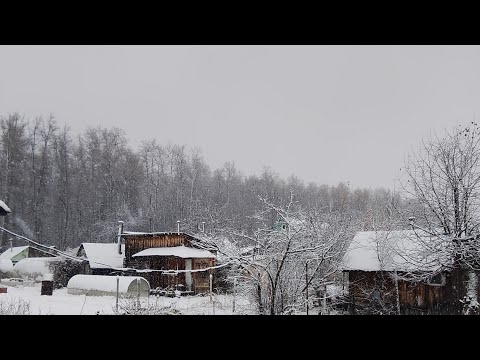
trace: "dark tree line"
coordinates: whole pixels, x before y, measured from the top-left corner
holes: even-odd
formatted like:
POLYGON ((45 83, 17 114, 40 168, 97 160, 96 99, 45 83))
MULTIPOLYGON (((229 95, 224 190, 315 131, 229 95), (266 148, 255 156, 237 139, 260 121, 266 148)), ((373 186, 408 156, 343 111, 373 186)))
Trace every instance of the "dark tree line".
MULTIPOLYGON (((395 209, 407 207, 398 196, 385 188, 363 189, 350 189, 344 182, 334 186, 305 183, 293 176, 283 179, 268 167, 259 175, 245 176, 230 162, 217 169, 210 168, 198 149, 191 149, 184 145, 162 145, 154 140, 144 141, 138 150, 131 149, 121 129, 90 128, 76 137, 66 125, 62 125, 53 117, 28 119, 16 113, 0 117, 0 198, 13 210, 4 220, 4 227, 44 243, 64 249, 77 246, 83 242, 109 242, 115 240, 116 222, 123 219, 127 230, 144 231, 168 231, 176 229, 176 222, 180 219, 182 231, 197 232, 203 222, 206 229, 233 227, 245 233, 253 233, 260 225, 255 216, 262 208, 258 195, 278 204, 289 201, 293 192, 296 205, 308 211, 344 214, 355 218, 358 230, 368 230, 395 216, 395 209)), ((1 247, 9 244, 5 232, 1 240, 1 247)), ((272 225, 277 220, 273 211, 269 220, 272 225)))

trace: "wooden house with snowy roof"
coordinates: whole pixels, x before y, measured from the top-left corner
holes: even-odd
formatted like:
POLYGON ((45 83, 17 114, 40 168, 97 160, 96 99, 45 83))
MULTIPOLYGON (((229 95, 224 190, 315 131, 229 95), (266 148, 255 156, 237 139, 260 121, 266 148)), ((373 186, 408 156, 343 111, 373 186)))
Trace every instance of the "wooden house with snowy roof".
POLYGON ((147 279, 152 289, 165 290, 181 290, 187 293, 205 293, 209 291, 210 283, 210 274, 215 275, 216 253, 203 249, 201 240, 183 232, 132 232, 124 231, 121 235, 124 241, 125 256, 124 261, 124 267, 135 269, 132 273, 147 279))
POLYGON ((55 255, 53 254, 49 254, 42 250, 37 249, 31 246, 25 245, 27 246, 21 246, 11 247, 6 250, 0 254, 0 259, 7 259, 11 260, 12 264, 14 265, 21 260, 26 258, 39 257, 50 257, 55 255))
MULTIPOLYGON (((348 305, 351 314, 461 314, 463 305, 460 301, 466 294, 467 275, 465 271, 455 265, 455 260, 446 252, 432 250, 447 243, 439 237, 433 238, 432 236, 417 230, 397 230, 395 231, 362 231, 356 233, 347 251, 341 267, 344 281, 344 293, 348 301, 348 305)), ((480 287, 476 289, 480 294, 480 287)))
POLYGON ((84 270, 84 274, 91 275, 110 275, 118 273, 123 266, 125 250, 125 245, 121 243, 121 252, 119 253, 117 243, 82 243, 78 249, 76 255, 78 257, 84 258, 86 262, 84 270))

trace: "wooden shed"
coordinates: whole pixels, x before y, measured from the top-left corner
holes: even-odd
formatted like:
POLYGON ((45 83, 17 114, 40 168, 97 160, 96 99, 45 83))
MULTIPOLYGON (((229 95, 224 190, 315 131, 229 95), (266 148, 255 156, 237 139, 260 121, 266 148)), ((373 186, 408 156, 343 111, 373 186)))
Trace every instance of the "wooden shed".
POLYGON ((115 243, 82 243, 77 251, 76 256, 85 258, 87 262, 84 272, 91 275, 108 275, 113 273, 118 268, 122 268, 125 254, 125 246, 121 243, 121 253, 118 252, 118 245, 115 243))
MULTIPOLYGON (((426 239, 418 242, 419 234, 410 230, 398 231, 363 231, 356 234, 347 252, 343 266, 344 290, 348 303, 350 314, 462 314, 462 304, 459 300, 466 294, 466 273, 460 269, 445 267, 441 266, 441 262, 430 261, 428 251, 423 252, 423 263, 416 261, 411 261, 413 254, 421 253, 418 248, 426 239), (408 280, 405 275, 414 273, 419 275, 428 274, 421 280, 416 281, 408 280)), ((449 259, 443 259, 445 265, 449 259)))
POLYGON ((183 232, 157 232, 153 233, 123 232, 122 236, 125 246, 125 253, 124 268, 143 269, 142 274, 149 282, 152 289, 179 289, 189 293, 204 293, 209 291, 210 274, 214 275, 214 270, 216 254, 201 248, 201 240, 183 232))

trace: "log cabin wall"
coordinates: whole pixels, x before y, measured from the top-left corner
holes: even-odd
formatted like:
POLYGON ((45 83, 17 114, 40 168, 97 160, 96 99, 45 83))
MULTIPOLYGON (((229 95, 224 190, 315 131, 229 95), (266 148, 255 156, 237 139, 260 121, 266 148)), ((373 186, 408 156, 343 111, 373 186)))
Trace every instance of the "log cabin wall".
MULTIPOLYGON (((185 260, 181 258, 173 256, 147 256, 143 257, 137 257, 135 261, 131 263, 132 267, 139 269, 171 270, 183 270, 185 267, 185 260)), ((146 272, 141 275, 148 280, 152 289, 161 288, 159 289, 164 289, 168 288, 175 289, 177 285, 181 284, 185 285, 185 273, 171 274, 166 274, 156 271, 146 272)))
POLYGON ((125 246, 125 265, 135 260, 132 255, 148 248, 169 247, 179 246, 183 245, 191 248, 190 236, 186 234, 168 233, 163 234, 157 234, 135 235, 123 235, 125 246))
MULTIPOLYGON (((209 271, 194 272, 192 273, 193 291, 196 293, 205 293, 209 292, 210 284, 210 280, 209 275, 211 274, 215 275, 213 270, 207 270, 209 271)), ((203 269, 215 266, 215 259, 207 258, 198 258, 193 260, 192 268, 196 270, 197 269, 203 269)), ((215 281, 215 277, 211 281, 215 281)))
MULTIPOLYGON (((153 256, 133 257, 133 255, 143 250, 150 248, 168 247, 181 246, 192 247, 191 240, 195 240, 191 236, 183 233, 164 233, 159 234, 123 235, 125 246, 125 251, 124 266, 137 269, 174 270, 185 270, 185 259, 173 256, 153 256)), ((179 284, 186 285, 185 273, 171 274, 167 274, 155 271, 141 273, 148 280, 152 289, 161 288, 174 288, 179 284)), ((210 270, 201 272, 192 272, 192 290, 195 294, 200 293, 204 293, 209 291, 209 274, 214 272, 210 270)), ((203 269, 215 266, 215 259, 207 258, 196 258, 192 260, 192 270, 203 269)))
MULTIPOLYGON (((444 274, 445 277, 443 285, 432 285, 425 282, 414 282, 402 280, 398 280, 398 291, 401 314, 461 314, 462 309, 462 305, 460 301, 466 293, 466 284, 467 278, 465 272, 459 269, 444 274)), ((377 271, 348 271, 350 310, 351 314, 371 313, 372 307, 375 303, 379 304, 384 307, 386 312, 396 312, 396 284, 392 277, 393 273, 377 271), (380 302, 375 299, 380 295, 380 302)))

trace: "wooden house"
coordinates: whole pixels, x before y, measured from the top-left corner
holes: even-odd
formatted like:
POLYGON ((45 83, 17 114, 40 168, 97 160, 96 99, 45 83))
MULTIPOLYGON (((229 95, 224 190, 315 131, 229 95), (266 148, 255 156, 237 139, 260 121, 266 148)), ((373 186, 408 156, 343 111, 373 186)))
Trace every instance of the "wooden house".
POLYGON ((342 266, 344 281, 344 293, 348 301, 348 307, 351 314, 462 314, 462 304, 459 300, 465 296, 467 277, 466 272, 457 267, 444 265, 453 265, 453 260, 448 258, 440 259, 424 246, 429 240, 426 236, 412 230, 403 230, 399 231, 363 231, 356 234, 347 251, 345 260, 342 266), (416 281, 406 275, 417 274, 416 281))
POLYGON ((122 268, 125 254, 125 245, 121 244, 121 253, 119 253, 117 243, 82 243, 78 249, 76 255, 78 257, 82 257, 86 259, 85 267, 83 273, 89 275, 109 275, 115 273, 115 269, 122 268))
POLYGON ((196 293, 205 293, 209 291, 210 285, 210 274, 215 275, 214 267, 216 263, 216 254, 203 249, 199 246, 200 240, 188 234, 180 232, 157 232, 151 233, 129 232, 122 232, 122 237, 124 241, 125 250, 124 267, 142 270, 140 275, 148 280, 152 289, 181 289, 186 292, 196 293))
POLYGON ((0 259, 10 259, 14 265, 21 260, 26 258, 39 257, 49 257, 54 256, 43 251, 27 245, 28 246, 18 246, 9 248, 0 255, 0 259))

